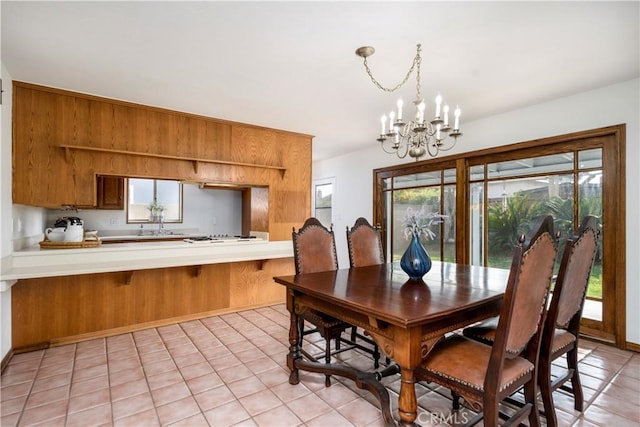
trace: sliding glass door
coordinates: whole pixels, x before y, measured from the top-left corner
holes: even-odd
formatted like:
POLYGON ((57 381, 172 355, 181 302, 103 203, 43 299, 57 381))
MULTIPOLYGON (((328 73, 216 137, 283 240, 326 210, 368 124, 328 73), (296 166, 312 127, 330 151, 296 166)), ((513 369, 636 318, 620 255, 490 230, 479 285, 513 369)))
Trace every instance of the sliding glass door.
POLYGON ((596 337, 623 345, 625 322, 625 238, 624 125, 614 126, 486 150, 374 170, 374 221, 382 225, 388 260, 398 261, 409 242, 404 237, 403 221, 408 210, 434 212, 446 215, 445 222, 434 229, 434 239, 422 241, 433 259, 508 268, 514 246, 521 234, 529 232, 534 218, 545 213, 554 217, 556 231, 560 231, 559 249, 561 254, 565 243, 585 215, 595 215, 599 220, 600 234, 598 254, 590 280, 583 318, 583 331, 596 337))

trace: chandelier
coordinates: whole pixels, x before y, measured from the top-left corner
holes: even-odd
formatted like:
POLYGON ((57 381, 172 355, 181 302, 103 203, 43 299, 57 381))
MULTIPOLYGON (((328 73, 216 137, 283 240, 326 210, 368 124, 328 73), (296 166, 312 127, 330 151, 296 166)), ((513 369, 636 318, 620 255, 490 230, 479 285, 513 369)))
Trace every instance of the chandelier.
POLYGON ((438 94, 435 99, 435 108, 433 119, 425 121, 426 106, 421 94, 421 44, 418 44, 416 55, 410 68, 403 80, 393 88, 385 88, 374 78, 366 59, 376 51, 373 47, 367 46, 358 48, 355 53, 364 59, 364 66, 368 75, 376 87, 387 92, 394 92, 407 82, 412 72, 416 69, 416 98, 413 102, 416 109, 415 117, 406 122, 403 116, 403 102, 400 98, 397 103, 397 112, 392 110, 389 114, 381 117, 381 132, 378 140, 386 153, 395 154, 400 158, 404 158, 408 155, 418 160, 427 153, 432 157, 436 157, 441 151, 449 151, 455 144, 458 137, 462 135, 459 124, 461 110, 457 106, 453 113, 454 121, 452 128, 449 121, 449 106, 443 103, 442 95, 438 94))

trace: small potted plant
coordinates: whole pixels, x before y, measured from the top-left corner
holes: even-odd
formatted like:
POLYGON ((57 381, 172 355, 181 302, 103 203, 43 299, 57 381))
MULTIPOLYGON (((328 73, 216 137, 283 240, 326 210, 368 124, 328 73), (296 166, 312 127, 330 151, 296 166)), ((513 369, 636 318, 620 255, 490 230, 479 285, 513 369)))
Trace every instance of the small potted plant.
POLYGON ((156 200, 158 199, 153 199, 155 200, 146 207, 150 213, 149 220, 152 222, 162 222, 164 217, 164 211, 167 209, 156 200))

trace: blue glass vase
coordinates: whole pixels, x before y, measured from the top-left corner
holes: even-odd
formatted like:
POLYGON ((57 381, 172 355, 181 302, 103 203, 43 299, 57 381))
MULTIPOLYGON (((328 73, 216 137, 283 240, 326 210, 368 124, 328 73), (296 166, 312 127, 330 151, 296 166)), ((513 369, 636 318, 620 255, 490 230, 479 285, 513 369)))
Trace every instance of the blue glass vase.
POLYGON ((409 276, 411 280, 417 281, 422 279, 423 276, 431 269, 432 265, 431 259, 422 244, 417 233, 413 233, 411 241, 401 259, 400 264, 403 271, 409 276))

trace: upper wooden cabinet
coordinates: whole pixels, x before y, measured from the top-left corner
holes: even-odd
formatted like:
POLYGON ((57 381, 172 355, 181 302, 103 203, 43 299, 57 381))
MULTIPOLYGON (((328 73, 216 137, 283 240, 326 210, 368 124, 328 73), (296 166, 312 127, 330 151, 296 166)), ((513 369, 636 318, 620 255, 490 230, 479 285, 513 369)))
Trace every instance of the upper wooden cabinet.
POLYGON ((125 178, 109 176, 97 176, 97 208, 99 209, 124 210, 124 188, 125 178))
POLYGON ((82 94, 14 81, 13 112, 13 203, 54 208, 62 206, 93 207, 99 206, 96 190, 101 184, 96 181, 96 176, 101 175, 173 179, 200 182, 268 187, 269 201, 268 230, 273 240, 290 239, 291 226, 299 226, 310 214, 311 162, 311 136, 216 119, 82 94))

